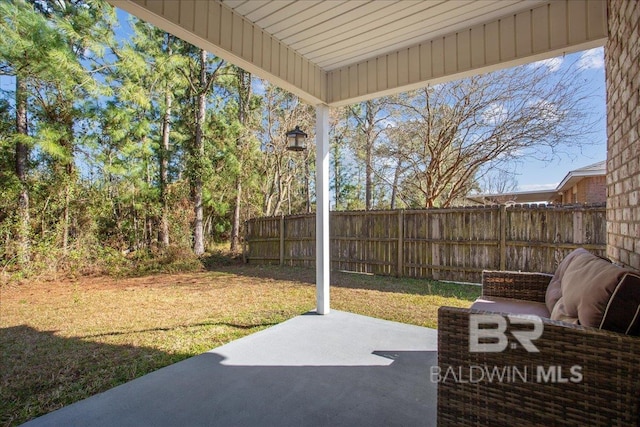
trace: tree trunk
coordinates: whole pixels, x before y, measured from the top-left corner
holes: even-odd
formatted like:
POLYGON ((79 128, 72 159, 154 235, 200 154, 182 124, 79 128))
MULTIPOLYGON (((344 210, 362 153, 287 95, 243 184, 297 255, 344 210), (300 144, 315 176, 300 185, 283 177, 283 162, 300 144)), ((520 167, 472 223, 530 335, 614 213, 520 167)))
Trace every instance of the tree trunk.
POLYGON ((392 187, 392 191, 390 203, 390 209, 393 209, 392 210, 396 208, 396 202, 398 189, 398 185, 400 176, 400 170, 402 162, 402 161, 399 155, 398 157, 395 171, 394 172, 394 178, 392 187))
POLYGON ((371 144, 367 138, 365 150, 366 163, 365 170, 365 210, 371 210, 372 206, 372 177, 373 173, 372 162, 372 149, 371 144))
MULTIPOLYGON (((71 190, 70 186, 70 182, 65 182, 64 197, 63 221, 62 240, 62 249, 64 254, 68 253, 69 230, 70 226, 70 194, 71 190)), ((65 180, 69 177, 65 177, 65 180)))
MULTIPOLYGON (((15 160, 15 169, 16 175, 20 183, 20 192, 18 198, 18 213, 19 219, 17 231, 18 251, 18 263, 22 266, 28 264, 30 257, 30 236, 29 194, 27 184, 27 172, 29 152, 29 147, 19 139, 16 143, 15 160)), ((28 136, 27 119, 27 92, 26 83, 22 78, 16 77, 16 128, 18 135, 28 136)))
MULTIPOLYGON (((206 71, 207 51, 200 49, 200 82, 201 88, 197 98, 196 125, 194 143, 194 154, 201 158, 204 156, 203 133, 204 121, 206 110, 206 96, 207 78, 206 71)), ((203 204, 203 193, 202 170, 197 170, 193 182, 195 219, 194 224, 194 253, 198 256, 204 254, 203 204)))
POLYGON ((339 143, 340 142, 336 141, 333 148, 334 175, 334 186, 335 202, 334 209, 339 211, 341 202, 341 179, 340 175, 341 171, 340 162, 340 152, 339 143))
POLYGON ((373 103, 370 101, 366 101, 366 116, 364 132, 365 132, 365 209, 367 211, 372 209, 372 189, 373 185, 372 181, 373 177, 373 138, 375 115, 373 103))
POLYGON ((194 227, 194 252, 198 257, 204 253, 204 241, 203 218, 203 193, 202 189, 203 187, 201 178, 196 178, 194 184, 194 195, 193 199, 195 216, 194 227))
POLYGON ((236 182, 236 189, 235 204, 233 216, 232 231, 230 250, 233 254, 239 252, 240 244, 239 240, 240 220, 241 195, 242 187, 242 183, 240 177, 237 177, 236 182))
POLYGON ((62 239, 62 249, 64 254, 68 254, 71 216, 70 209, 71 195, 73 182, 74 168, 73 139, 73 119, 68 119, 66 124, 67 132, 68 132, 61 142, 61 147, 67 152, 68 156, 65 160, 64 171, 64 198, 62 239))
POLYGON ((305 163, 305 181, 306 203, 305 210, 306 208, 306 213, 310 213, 311 211, 311 205, 310 184, 310 176, 309 163, 307 158, 304 159, 305 163))
POLYGON ((238 139, 236 148, 238 161, 240 165, 236 179, 236 193, 231 235, 230 252, 237 253, 240 249, 240 212, 241 208, 242 172, 242 164, 244 144, 243 144, 247 126, 249 105, 251 94, 251 74, 246 72, 240 68, 236 68, 238 75, 238 90, 239 98, 238 119, 241 125, 241 134, 238 139))
MULTIPOLYGON (((149 199, 145 197, 145 207, 144 211, 145 225, 144 238, 145 246, 147 249, 151 248, 154 242, 154 224, 156 220, 155 216, 150 213, 153 212, 152 202, 149 199)), ((151 171, 152 159, 148 159, 150 160, 145 161, 146 165, 146 182, 147 188, 152 188, 153 183, 151 171)))
MULTIPOLYGON (((161 213, 160 226, 158 234, 158 242, 166 248, 169 244, 169 222, 168 218, 169 212, 167 188, 168 184, 168 175, 170 132, 170 123, 172 103, 173 98, 168 86, 165 90, 165 109, 162 126, 162 143, 159 151, 160 155, 160 191, 161 213)), ((169 49, 169 54, 172 52, 169 49)))
MULTIPOLYGON (((287 189, 288 187, 287 193, 288 211, 288 215, 291 215, 292 213, 291 194, 291 183, 290 180, 287 184, 287 189)), ((279 209, 280 203, 278 203, 278 211, 279 209)), ((277 211, 273 213, 277 213, 277 211)))
POLYGON ((273 194, 267 194, 265 193, 263 205, 263 215, 266 216, 271 216, 271 205, 272 207, 273 194))

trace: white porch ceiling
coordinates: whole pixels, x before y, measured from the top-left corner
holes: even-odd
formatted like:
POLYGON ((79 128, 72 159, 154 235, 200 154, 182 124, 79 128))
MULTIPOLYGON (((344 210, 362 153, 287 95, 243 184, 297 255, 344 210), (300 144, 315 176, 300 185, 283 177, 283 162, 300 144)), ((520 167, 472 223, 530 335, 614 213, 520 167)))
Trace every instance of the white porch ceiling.
MULTIPOLYGON (((328 71, 405 48, 440 36, 521 11, 523 7, 522 0, 485 0, 423 1, 419 0, 383 1, 348 0, 344 1, 300 0, 281 1, 223 0, 224 4, 323 69, 328 71)), ((527 8, 542 4, 545 0, 527 0, 527 8)))
POLYGON ((112 4, 227 60, 296 94, 311 104, 342 105, 439 82, 602 45, 607 37, 606 0, 264 0, 108 0, 112 4))

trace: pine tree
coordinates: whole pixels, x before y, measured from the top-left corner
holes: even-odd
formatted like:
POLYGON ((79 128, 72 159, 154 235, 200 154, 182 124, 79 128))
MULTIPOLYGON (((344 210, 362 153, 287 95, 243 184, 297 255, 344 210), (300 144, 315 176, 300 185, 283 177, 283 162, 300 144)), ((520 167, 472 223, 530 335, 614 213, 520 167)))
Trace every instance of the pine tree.
POLYGON ((43 1, 35 3, 38 10, 47 17, 49 22, 56 30, 56 44, 54 49, 49 50, 46 65, 32 82, 31 90, 33 98, 34 114, 38 121, 37 128, 39 142, 44 151, 51 156, 53 177, 62 190, 59 194, 58 202, 61 206, 60 237, 63 254, 68 252, 72 220, 72 202, 78 177, 78 173, 75 162, 75 156, 80 143, 76 132, 82 127, 82 123, 91 120, 91 113, 97 106, 99 97, 110 94, 110 88, 103 84, 99 75, 106 65, 102 60, 105 52, 105 45, 109 46, 113 33, 112 27, 115 19, 113 8, 102 2, 43 1))
POLYGON ((194 214, 193 227, 193 250, 197 257, 205 253, 204 219, 204 196, 203 191, 205 181, 211 173, 211 158, 205 156, 205 136, 207 113, 207 101, 226 63, 217 57, 212 57, 204 50, 191 46, 185 48, 185 53, 190 59, 188 67, 180 69, 182 73, 188 80, 191 111, 191 119, 187 123, 186 127, 189 131, 187 147, 187 161, 185 165, 185 171, 189 179, 194 214))
POLYGON ((15 231, 17 244, 17 258, 20 265, 24 266, 28 264, 30 257, 30 206, 28 174, 31 141, 29 137, 27 108, 28 98, 28 81, 37 77, 42 70, 43 64, 49 56, 49 50, 58 46, 55 31, 47 25, 46 18, 25 1, 18 0, 13 3, 0 3, 0 23, 0 56, 1 60, 0 74, 15 76, 15 127, 11 137, 14 144, 14 171, 20 187, 16 203, 18 224, 15 231))
POLYGON ((236 254, 240 248, 240 223, 242 196, 243 173, 245 160, 245 153, 250 146, 249 141, 252 122, 252 114, 255 110, 251 105, 255 106, 252 97, 252 79, 251 74, 238 67, 233 67, 234 78, 238 100, 237 111, 237 116, 240 132, 236 142, 236 157, 239 163, 235 180, 235 199, 232 222, 230 250, 236 254))
MULTIPOLYGON (((146 246, 156 239, 164 248, 170 244, 170 185, 174 175, 171 171, 180 151, 178 143, 182 138, 172 126, 176 119, 175 102, 184 102, 186 94, 187 78, 179 71, 179 67, 186 67, 188 58, 179 53, 185 43, 173 36, 139 20, 133 20, 134 35, 118 52, 119 60, 114 78, 121 86, 116 101, 119 109, 127 109, 131 112, 124 119, 139 115, 138 121, 126 123, 125 128, 133 129, 144 125, 144 132, 136 131, 134 133, 146 136, 147 148, 140 146, 141 149, 148 149, 157 163, 147 165, 147 205, 144 212, 146 227, 146 246)), ((145 179, 142 175, 135 179, 141 186, 145 179)))

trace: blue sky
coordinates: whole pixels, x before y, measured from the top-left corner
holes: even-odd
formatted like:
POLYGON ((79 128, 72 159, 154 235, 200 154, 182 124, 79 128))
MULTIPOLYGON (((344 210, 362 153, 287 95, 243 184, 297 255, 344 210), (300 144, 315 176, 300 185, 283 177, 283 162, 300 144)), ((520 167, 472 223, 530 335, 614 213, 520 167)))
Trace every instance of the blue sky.
POLYGON ((594 128, 594 132, 590 137, 593 143, 580 149, 572 149, 552 162, 543 162, 528 158, 517 166, 519 191, 526 191, 555 188, 568 172, 606 159, 606 107, 605 84, 603 48, 597 48, 564 56, 541 61, 534 65, 539 66, 547 66, 550 70, 559 72, 570 63, 578 60, 578 65, 583 71, 583 75, 590 90, 594 95, 589 101, 589 107, 591 111, 598 120, 594 128))

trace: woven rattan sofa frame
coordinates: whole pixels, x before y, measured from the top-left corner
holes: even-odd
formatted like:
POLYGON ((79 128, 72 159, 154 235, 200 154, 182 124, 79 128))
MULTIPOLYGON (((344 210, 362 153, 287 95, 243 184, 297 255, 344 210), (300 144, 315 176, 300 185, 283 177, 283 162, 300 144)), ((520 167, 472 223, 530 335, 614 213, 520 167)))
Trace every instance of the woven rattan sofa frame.
MULTIPOLYGON (((438 386, 438 426, 445 426, 633 426, 640 425, 640 338, 603 330, 543 319, 543 335, 533 342, 540 352, 528 352, 520 346, 514 349, 509 347, 503 352, 469 352, 469 317, 471 313, 484 314, 489 312, 442 306, 439 311, 438 336, 438 357, 441 376, 438 386), (461 375, 456 378, 442 378, 446 372, 462 372, 470 367, 517 367, 521 373, 527 367, 530 381, 524 382, 521 377, 511 378, 504 376, 502 380, 465 382, 461 375), (535 377, 538 365, 549 372, 550 367, 560 367, 565 382, 537 382, 535 377), (580 382, 569 381, 569 369, 579 365, 582 378, 580 382)), ((547 274, 485 271, 483 275, 483 296, 503 297, 543 302, 547 286, 552 276, 547 274)))

